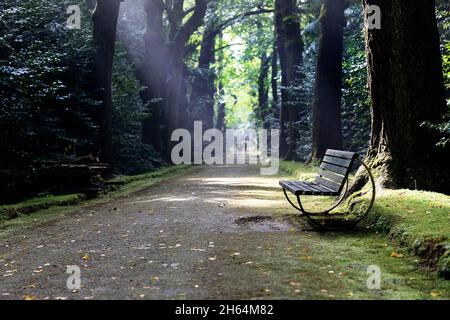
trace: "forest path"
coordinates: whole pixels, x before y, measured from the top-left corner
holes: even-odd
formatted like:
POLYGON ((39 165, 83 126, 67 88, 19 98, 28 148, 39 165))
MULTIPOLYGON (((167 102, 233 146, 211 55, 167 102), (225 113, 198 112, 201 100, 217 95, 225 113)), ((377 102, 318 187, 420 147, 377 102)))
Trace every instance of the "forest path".
POLYGON ((171 179, 130 195, 106 202, 78 208, 49 222, 39 223, 5 239, 0 239, 0 299, 25 298, 50 299, 219 299, 290 298, 294 299, 317 298, 329 299, 336 298, 425 298, 449 296, 449 282, 424 273, 410 257, 394 258, 389 255, 394 250, 383 237, 371 233, 321 234, 289 223, 286 215, 293 214, 278 187, 278 177, 261 177, 257 167, 239 166, 223 167, 202 167, 184 176, 171 179), (378 265, 382 271, 382 290, 369 290, 366 286, 368 265, 378 265), (67 290, 66 265, 80 266, 82 288, 78 291, 67 290))

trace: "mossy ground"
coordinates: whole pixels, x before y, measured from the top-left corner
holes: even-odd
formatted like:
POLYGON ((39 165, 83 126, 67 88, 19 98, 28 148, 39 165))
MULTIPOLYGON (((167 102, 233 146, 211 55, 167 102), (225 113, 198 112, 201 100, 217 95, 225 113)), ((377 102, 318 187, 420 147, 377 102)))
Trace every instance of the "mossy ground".
POLYGON ((65 206, 77 204, 86 198, 83 194, 69 194, 67 195, 61 195, 57 196, 49 195, 41 197, 37 197, 32 199, 27 200, 17 204, 0 206, 0 221, 12 219, 16 218, 20 215, 27 214, 52 207, 57 206, 65 206))
MULTIPOLYGON (((388 235, 390 239, 403 246, 413 254, 420 258, 422 264, 436 270, 445 277, 449 277, 450 270, 450 197, 444 194, 415 190, 402 190, 378 189, 374 206, 363 226, 372 228, 377 231, 388 235)), ((315 168, 298 163, 290 162, 282 162, 281 169, 295 177, 301 179, 308 178, 314 175, 315 168)), ((326 197, 323 201, 318 197, 306 197, 310 207, 314 207, 316 203, 328 204, 326 197)), ((361 204, 367 206, 368 196, 361 204)))

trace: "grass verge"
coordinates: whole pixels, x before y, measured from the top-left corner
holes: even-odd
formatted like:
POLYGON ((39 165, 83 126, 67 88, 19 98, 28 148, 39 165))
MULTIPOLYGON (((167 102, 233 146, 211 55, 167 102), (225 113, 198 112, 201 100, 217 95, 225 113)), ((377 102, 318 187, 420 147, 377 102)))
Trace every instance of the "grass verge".
MULTIPOLYGON (((0 223, 17 218, 24 215, 29 215, 39 211, 57 207, 64 207, 76 205, 86 200, 86 195, 82 194, 57 195, 59 196, 50 195, 33 198, 16 204, 0 206, 0 223)), ((134 176, 118 176, 106 182, 110 186, 105 191, 100 194, 98 198, 117 195, 129 192, 133 192, 151 185, 165 179, 173 177, 186 171, 191 166, 175 166, 171 167, 165 167, 152 172, 134 176)))

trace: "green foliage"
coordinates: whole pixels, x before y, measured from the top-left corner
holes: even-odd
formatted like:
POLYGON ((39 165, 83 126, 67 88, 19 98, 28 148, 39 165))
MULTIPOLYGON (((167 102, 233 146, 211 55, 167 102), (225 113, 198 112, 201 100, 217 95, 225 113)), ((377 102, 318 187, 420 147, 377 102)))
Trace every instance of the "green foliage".
POLYGON ((368 146, 370 134, 370 101, 368 92, 367 75, 367 66, 365 50, 363 27, 363 17, 361 5, 359 3, 352 6, 346 10, 347 26, 345 30, 344 41, 343 81, 342 118, 342 126, 344 142, 344 149, 364 154, 368 146))
POLYGON ((76 153, 76 149, 89 146, 95 128, 89 116, 90 110, 95 104, 90 98, 87 81, 89 72, 89 59, 91 55, 89 27, 79 30, 68 30, 65 25, 66 21, 65 4, 59 1, 49 0, 40 1, 34 0, 19 1, 15 0, 2 1, 0 13, 0 35, 0 105, 1 109, 0 120, 2 138, 0 145, 2 151, 2 164, 13 165, 20 163, 25 165, 39 159, 69 157, 76 153))
POLYGON ((155 168, 161 161, 158 154, 151 146, 143 144, 141 140, 142 122, 146 115, 144 112, 145 108, 139 95, 143 88, 134 75, 135 66, 129 62, 125 50, 119 46, 116 52, 113 70, 113 141, 115 161, 117 165, 118 170, 126 174, 138 174, 155 168))
MULTIPOLYGON (((5 0, 0 5, 0 133, 2 137, 0 141, 1 158, 0 167, 2 178, 0 182, 1 198, 8 202, 19 193, 26 194, 40 191, 35 183, 41 164, 51 162, 71 162, 89 154, 98 155, 98 128, 99 102, 94 100, 91 89, 93 48, 91 18, 84 1, 30 0, 5 0), (79 4, 82 10, 82 24, 80 30, 71 30, 66 27, 67 16, 66 11, 67 5, 79 4)), ((143 106, 139 94, 142 89, 136 80, 134 67, 123 49, 119 46, 114 68, 113 90, 114 116, 113 129, 114 133, 115 162, 118 170, 127 173, 139 173, 153 168, 160 160, 152 148, 144 145, 140 141, 142 112, 143 106)))

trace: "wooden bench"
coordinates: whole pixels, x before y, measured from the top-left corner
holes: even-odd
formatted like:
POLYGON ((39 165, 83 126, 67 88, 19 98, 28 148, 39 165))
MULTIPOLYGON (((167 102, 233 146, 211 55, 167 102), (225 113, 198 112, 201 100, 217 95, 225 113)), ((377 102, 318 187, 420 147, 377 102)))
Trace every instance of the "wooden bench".
POLYGON ((335 196, 340 194, 344 186, 350 172, 352 166, 358 155, 355 153, 343 151, 331 150, 326 150, 326 154, 320 166, 319 172, 314 182, 300 181, 280 181, 281 188, 282 187, 295 195, 312 195, 335 196))
MULTIPOLYGON (((372 198, 368 210, 364 213, 364 217, 368 213, 373 205, 375 197, 375 185, 373 177, 368 167, 364 162, 360 160, 358 154, 352 152, 328 149, 321 163, 318 174, 314 181, 280 181, 279 183, 283 190, 285 197, 292 206, 304 214, 311 222, 315 222, 309 215, 321 215, 326 214, 338 207, 342 202, 348 189, 348 179, 353 166, 358 160, 367 171, 372 185, 372 198), (315 213, 311 213, 304 209, 299 196, 322 196, 339 197, 336 203, 330 208, 322 212, 315 213), (293 203, 286 192, 292 193, 297 198, 298 206, 293 203)), ((357 221, 355 225, 361 221, 363 217, 357 221)))

